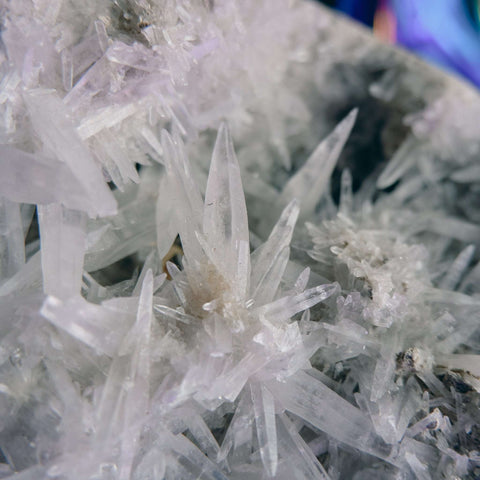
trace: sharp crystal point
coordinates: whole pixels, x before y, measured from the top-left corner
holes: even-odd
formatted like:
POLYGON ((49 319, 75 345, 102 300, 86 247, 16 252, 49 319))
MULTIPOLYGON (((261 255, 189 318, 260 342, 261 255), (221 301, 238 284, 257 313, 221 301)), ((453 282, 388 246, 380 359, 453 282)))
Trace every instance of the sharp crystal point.
POLYGON ((357 116, 358 109, 353 109, 341 122, 317 147, 307 160, 303 166, 289 181, 282 191, 282 198, 286 201, 296 197, 300 203, 301 207, 302 216, 305 217, 313 212, 317 203, 326 192, 329 180, 341 152, 345 144, 349 137, 357 116))
POLYGON ((249 242, 247 214, 239 166, 236 158, 230 133, 227 125, 222 123, 218 132, 212 158, 205 196, 205 203, 203 221, 203 231, 211 247, 219 252, 224 252, 222 257, 218 258, 218 264, 228 278, 233 280, 237 278, 235 267, 240 255, 241 242, 249 242))
POLYGON ((252 296, 255 298, 261 295, 259 291, 271 290, 271 294, 266 296, 264 300, 273 299, 272 295, 277 289, 279 283, 283 275, 289 256, 289 247, 299 210, 298 202, 294 199, 290 203, 284 210, 277 223, 274 227, 267 241, 252 254, 252 273, 251 280, 252 296), (272 276, 277 270, 277 281, 272 276))
POLYGON ((333 284, 331 285, 325 285, 314 287, 296 295, 282 298, 260 308, 261 314, 271 318, 275 321, 281 321, 289 318, 299 312, 311 307, 335 294, 339 292, 339 288, 338 284, 333 284))
POLYGON ((287 458, 287 464, 292 468, 292 474, 299 478, 325 480, 332 480, 323 466, 298 432, 296 426, 284 412, 278 416, 277 428, 279 439, 279 448, 281 452, 287 458))

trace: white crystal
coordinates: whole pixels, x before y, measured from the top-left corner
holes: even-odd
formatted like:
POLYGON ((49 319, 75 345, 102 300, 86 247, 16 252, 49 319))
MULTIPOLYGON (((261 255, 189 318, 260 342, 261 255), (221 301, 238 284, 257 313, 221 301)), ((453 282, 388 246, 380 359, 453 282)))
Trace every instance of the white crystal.
POLYGON ((44 292, 62 298, 66 298, 80 293, 82 277, 84 256, 86 244, 86 219, 84 214, 69 210, 57 204, 38 207, 38 218, 42 243, 41 251, 44 292))
POLYGON ((357 110, 353 110, 347 116, 335 129, 328 137, 321 142, 307 160, 305 164, 289 181, 282 191, 282 199, 286 202, 296 197, 300 202, 302 207, 302 214, 306 216, 314 212, 315 207, 322 196, 326 193, 329 180, 342 149, 349 136, 355 122, 357 115, 357 110))

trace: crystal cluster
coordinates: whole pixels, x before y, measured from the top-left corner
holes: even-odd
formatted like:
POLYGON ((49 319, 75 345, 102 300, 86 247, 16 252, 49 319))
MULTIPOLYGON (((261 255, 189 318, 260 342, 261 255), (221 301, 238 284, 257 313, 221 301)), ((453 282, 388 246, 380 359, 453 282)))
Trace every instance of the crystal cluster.
POLYGON ((334 480, 480 478, 480 265, 476 248, 480 240, 479 97, 469 87, 398 51, 379 44, 366 33, 314 3, 282 0, 85 0, 3 0, 0 53, 0 478, 27 480, 327 479, 334 480))

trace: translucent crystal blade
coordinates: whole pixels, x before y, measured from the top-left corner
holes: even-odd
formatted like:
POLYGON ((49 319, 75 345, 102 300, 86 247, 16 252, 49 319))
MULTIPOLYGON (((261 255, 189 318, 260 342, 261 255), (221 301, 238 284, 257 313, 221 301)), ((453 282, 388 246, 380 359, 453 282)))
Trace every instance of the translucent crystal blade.
POLYGON ((278 263, 278 257, 290 243, 299 210, 298 202, 294 199, 284 210, 266 242, 253 252, 251 258, 252 267, 251 280, 251 289, 253 296, 255 291, 259 289, 261 284, 265 282, 265 277, 272 269, 274 264, 278 263))
POLYGON ((79 212, 69 210, 57 204, 38 207, 38 216, 41 238, 41 253, 44 288, 45 293, 61 298, 66 298, 80 293, 86 242, 86 215, 79 212))
POLYGON ((0 287, 0 296, 5 296, 11 294, 17 290, 22 291, 37 291, 42 289, 41 252, 37 252, 23 265, 17 273, 3 283, 0 287))
POLYGON ((0 147, 0 188, 2 195, 12 201, 36 204, 61 203, 69 208, 86 211, 90 207, 85 202, 85 191, 66 164, 53 159, 47 159, 39 155, 33 155, 5 145, 0 147))
POLYGON ((353 200, 352 183, 352 176, 349 169, 344 169, 342 173, 341 180, 341 190, 339 206, 339 212, 347 216, 352 213, 353 200))
POLYGON ((330 285, 323 285, 306 290, 304 292, 294 296, 285 297, 257 309, 259 314, 267 316, 276 322, 284 321, 290 318, 297 313, 311 307, 337 293, 340 290, 338 284, 332 284, 330 285))
POLYGON ((252 296, 253 300, 259 305, 263 305, 272 301, 276 293, 282 278, 290 256, 290 247, 286 247, 280 251, 275 259, 273 259, 269 270, 266 271, 264 275, 252 296))
POLYGON ((465 182, 466 183, 470 183, 473 181, 480 181, 480 165, 474 164, 459 170, 453 173, 452 178, 454 180, 461 183, 465 182))
POLYGON ((112 356, 116 354, 125 334, 130 327, 132 322, 128 314, 117 310, 89 303, 79 296, 62 300, 49 296, 44 302, 40 313, 54 325, 70 334, 81 342, 91 347, 101 354, 112 356))
POLYGON ((195 476, 191 478, 197 478, 201 477, 210 480, 227 480, 227 477, 223 473, 219 467, 208 458, 192 443, 188 439, 182 435, 178 435, 174 436, 170 434, 165 434, 163 441, 164 441, 165 446, 172 450, 187 461, 187 472, 195 476))
POLYGON ((447 366, 449 369, 458 370, 470 373, 475 376, 480 376, 480 355, 468 354, 453 354, 439 357, 437 360, 440 365, 447 366))
POLYGON ((414 453, 407 452, 405 456, 407 462, 417 478, 420 480, 430 480, 432 478, 428 472, 428 467, 419 460, 414 453))
MULTIPOLYGON (((202 206, 203 204, 200 193, 191 175, 187 161, 181 149, 181 145, 175 144, 171 136, 166 131, 162 131, 162 147, 164 151, 167 168, 169 186, 166 194, 172 196, 167 202, 174 202, 176 212, 175 221, 168 228, 168 232, 173 233, 176 229, 180 233, 186 256, 192 255, 195 258, 201 258, 201 249, 198 243, 195 233, 201 231, 202 206)), ((162 193, 160 198, 164 198, 162 193)))
POLYGON ((278 416, 277 426, 279 449, 282 456, 286 457, 288 463, 292 465, 292 469, 296 478, 303 478, 306 480, 331 480, 323 466, 301 436, 297 431, 294 424, 290 420, 284 412, 278 416))
POLYGON ((11 277, 20 270, 25 263, 25 256, 24 233, 20 205, 0 197, 0 281, 11 277))
POLYGON ((66 109, 58 97, 47 91, 40 91, 25 95, 25 99, 33 126, 36 133, 43 143, 45 148, 61 162, 65 163, 69 168, 88 195, 88 210, 91 215, 113 215, 116 211, 116 201, 102 177, 101 173, 88 150, 77 134, 71 122, 68 117, 66 109))
MULTIPOLYGON (((216 249, 223 258, 219 258, 217 264, 229 280, 233 281, 240 280, 236 278, 236 266, 239 255, 240 242, 249 242, 247 213, 241 179, 240 171, 233 147, 232 140, 227 126, 224 122, 219 129, 211 163, 205 196, 205 203, 203 219, 203 231, 206 236, 211 247, 216 249)), ((244 279, 241 283, 245 283, 244 279)))
POLYGON ((393 381, 396 365, 396 354, 398 350, 398 341, 396 332, 391 332, 387 339, 385 339, 380 348, 380 356, 377 361, 374 373, 371 390, 371 400, 374 401, 378 400, 386 393, 389 388, 393 387, 393 381))
POLYGON ((448 290, 455 290, 458 284, 461 280, 473 257, 475 250, 475 245, 469 245, 462 250, 457 257, 450 267, 449 270, 445 275, 439 285, 440 288, 448 290))
POLYGON ((405 141, 396 152, 392 159, 390 161, 385 169, 377 180, 377 187, 381 189, 387 188, 397 181, 397 180, 415 164, 415 157, 412 152, 417 145, 417 140, 412 136, 405 141))
POLYGON ((216 459, 219 453, 220 449, 216 440, 208 426, 199 414, 195 414, 190 416, 185 422, 188 429, 196 441, 203 452, 211 459, 216 459))
POLYGON ((251 392, 247 389, 241 395, 234 415, 224 437, 218 457, 218 461, 224 461, 233 449, 235 455, 240 455, 245 450, 249 453, 252 448, 253 422, 254 422, 253 408, 251 396, 251 392))
POLYGON ((256 372, 264 366, 268 359, 256 356, 253 352, 248 352, 231 370, 215 379, 212 385, 209 393, 212 398, 219 397, 223 397, 231 401, 236 399, 250 377, 256 372))
POLYGON ((425 230, 431 231, 440 235, 442 235, 448 238, 452 238, 460 240, 467 243, 473 243, 477 242, 480 235, 480 228, 479 226, 461 219, 450 217, 444 217, 434 216, 429 218, 425 226, 425 230))
POLYGON ((322 383, 304 372, 300 372, 295 376, 290 378, 284 384, 276 383, 270 385, 270 389, 279 403, 287 410, 302 418, 334 438, 361 451, 386 459, 390 453, 390 449, 381 439, 377 437, 367 416, 327 387, 322 383))
POLYGON ((277 472, 278 460, 277 437, 274 399, 272 395, 263 385, 259 385, 251 382, 250 386, 255 417, 256 430, 262 461, 269 475, 273 478, 277 472))
POLYGON ((138 302, 136 321, 124 339, 117 354, 112 363, 97 411, 97 416, 99 432, 99 440, 105 442, 112 442, 119 435, 120 443, 119 479, 129 479, 135 454, 135 449, 144 419, 148 412, 149 400, 150 354, 150 345, 152 314, 153 286, 153 276, 150 269, 145 277, 138 302), (123 383, 124 378, 129 378, 129 389, 124 389, 123 383))
POLYGON ((321 197, 326 193, 332 172, 340 154, 349 136, 355 122, 357 114, 357 110, 352 110, 337 126, 330 135, 321 142, 307 160, 301 169, 292 177, 284 188, 281 195, 283 202, 286 203, 296 197, 300 203, 301 211, 301 216, 304 217, 312 213, 321 197))

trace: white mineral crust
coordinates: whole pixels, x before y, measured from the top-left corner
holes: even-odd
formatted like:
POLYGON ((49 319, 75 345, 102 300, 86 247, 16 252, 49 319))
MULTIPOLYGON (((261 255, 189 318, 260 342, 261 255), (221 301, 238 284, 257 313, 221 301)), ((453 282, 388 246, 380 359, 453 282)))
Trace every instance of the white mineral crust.
POLYGON ((0 0, 0 478, 19 480, 264 480, 480 479, 480 126, 480 98, 471 88, 401 52, 376 42, 369 34, 317 5, 298 0, 0 0))

